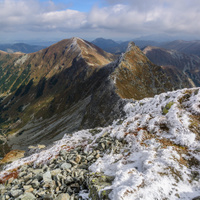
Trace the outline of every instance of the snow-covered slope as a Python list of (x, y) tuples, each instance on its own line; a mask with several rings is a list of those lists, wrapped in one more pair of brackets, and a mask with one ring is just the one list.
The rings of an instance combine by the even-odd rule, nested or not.
[[(177, 199), (188, 200), (192, 199), (200, 195), (200, 88), (186, 89), (165, 93), (158, 95), (153, 98), (148, 98), (138, 101), (129, 102), (125, 107), (126, 117), (113, 122), (112, 126), (90, 130), (84, 130), (77, 132), (72, 135), (66, 135), (62, 140), (58, 141), (50, 148), (41, 152), (14, 162), (6, 167), (0, 174), (1, 179), (14, 169), (26, 163), (45, 163), (52, 158), (55, 158), (63, 148), (67, 150), (79, 146), (83, 148), (84, 152), (91, 152), (101, 144), (101, 138), (110, 138), (111, 144), (89, 168), (89, 173), (95, 173), (100, 172), (106, 175), (115, 177), (112, 184), (104, 189), (110, 191), (109, 198), (115, 200), (133, 200), (137, 199), (148, 200), (159, 200), (168, 199), (173, 200)], [(119, 140), (120, 146), (115, 143)]]

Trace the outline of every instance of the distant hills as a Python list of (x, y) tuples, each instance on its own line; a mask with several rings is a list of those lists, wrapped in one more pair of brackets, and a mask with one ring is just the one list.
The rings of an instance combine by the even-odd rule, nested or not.
[(0, 44), (0, 50), (10, 53), (19, 52), (27, 53), (31, 53), (36, 52), (47, 47), (43, 46), (37, 45), (31, 45), (23, 43), (16, 43), (14, 44)]
[[(132, 41), (141, 49), (143, 49), (148, 46), (154, 46), (164, 48), (170, 50), (174, 50), (178, 51), (182, 53), (191, 54), (200, 56), (200, 40), (188, 41), (180, 40), (176, 40), (168, 42), (157, 42), (153, 40), (148, 40), (144, 37), (145, 38), (141, 38), (120, 42), (118, 42), (111, 39), (99, 38), (97, 38), (91, 42), (105, 51), (111, 53), (119, 55), (124, 52), (125, 52), (129, 42)], [(24, 43), (17, 43), (13, 44), (0, 44), (0, 50), (9, 53), (19, 52), (26, 53), (31, 53), (36, 52), (47, 47), (48, 45), (47, 46), (41, 45), (32, 45)], [(52, 42), (47, 43), (51, 45)]]
[[(120, 43), (113, 41), (115, 40), (100, 38), (98, 38), (92, 41), (92, 43), (96, 45), (106, 51), (115, 54), (120, 54), (126, 51), (128, 44), (131, 41), (120, 42)], [(145, 47), (150, 45), (151, 46), (155, 46), (159, 44), (159, 43), (153, 41), (139, 40), (133, 40), (135, 44), (141, 48), (141, 49)]]
[[(148, 46), (154, 46), (163, 48), (171, 50), (175, 50), (180, 52), (183, 53), (200, 56), (200, 42), (199, 40), (189, 41), (178, 40), (167, 42), (158, 42), (151, 40), (147, 40), (135, 39), (131, 40), (141, 49), (143, 49)], [(130, 41), (120, 42), (119, 43), (114, 41), (115, 40), (100, 38), (98, 38), (94, 40), (93, 39), (92, 43), (98, 46), (104, 50), (111, 53), (116, 54), (120, 54), (126, 51), (127, 46)]]

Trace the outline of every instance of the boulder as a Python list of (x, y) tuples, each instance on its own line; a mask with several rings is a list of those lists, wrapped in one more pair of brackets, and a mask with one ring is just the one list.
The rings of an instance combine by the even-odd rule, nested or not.
[(19, 199), (22, 200), (36, 200), (36, 198), (32, 193), (26, 192), (24, 194), (19, 196)]
[(57, 200), (70, 200), (70, 195), (67, 193), (64, 194), (64, 193), (60, 194), (59, 194), (56, 199)]

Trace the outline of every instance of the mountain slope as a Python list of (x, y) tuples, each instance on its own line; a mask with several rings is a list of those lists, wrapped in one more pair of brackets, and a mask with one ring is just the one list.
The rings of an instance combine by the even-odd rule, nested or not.
[(113, 78), (117, 89), (117, 93), (123, 98), (133, 98), (138, 100), (147, 97), (151, 97), (157, 94), (174, 89), (177, 89), (187, 87), (192, 87), (191, 83), (187, 79), (181, 80), (174, 79), (169, 76), (161, 67), (153, 64), (142, 52), (133, 42), (130, 43), (126, 52), (122, 56), (115, 71), (113, 73)]
[(98, 38), (97, 38), (90, 43), (92, 43), (106, 51), (112, 53), (120, 53), (121, 51), (121, 49), (119, 47), (119, 43), (116, 42), (110, 39)]
[[(169, 77), (162, 68), (151, 63), (134, 43), (130, 43), (126, 52), (121, 57), (116, 60), (116, 56), (109, 54), (92, 44), (79, 38), (73, 38), (61, 41), (45, 49), (35, 53), (22, 55), (18, 58), (14, 60), (14, 65), (8, 71), (13, 70), (15, 66), (18, 70), (18, 74), (22, 74), (24, 78), (15, 78), (16, 90), (12, 92), (12, 85), (3, 93), (6, 95), (0, 104), (1, 111), (0, 116), (1, 121), (0, 127), (4, 134), (10, 135), (8, 143), (14, 148), (26, 149), (28, 145), (42, 143), (47, 145), (60, 138), (66, 133), (70, 133), (83, 128), (92, 128), (102, 126), (106, 126), (112, 123), (114, 119), (124, 116), (123, 107), (125, 102), (123, 98), (141, 99), (147, 97), (151, 97), (162, 92), (185, 87), (192, 87), (189, 81), (177, 80)], [(4, 65), (10, 61), (5, 59)], [(6, 83), (10, 80), (8, 76)]]
[[(7, 134), (11, 135), (9, 144), (14, 145), (13, 148), (24, 148), (31, 144), (37, 144), (39, 141), (48, 145), (57, 138), (61, 138), (65, 132), (71, 132), (80, 128), (84, 128), (98, 126), (102, 126), (112, 122), (116, 114), (121, 116), (119, 107), (121, 106), (120, 99), (115, 93), (112, 85), (108, 79), (109, 74), (113, 71), (112, 66), (102, 67), (111, 62), (116, 57), (111, 54), (105, 52), (92, 44), (78, 38), (72, 38), (60, 42), (36, 53), (24, 55), (14, 62), (19, 71), (29, 65), (29, 71), (26, 77), (26, 84), (20, 83), (16, 91), (6, 97), (1, 103), (1, 128), (7, 131)], [(109, 105), (115, 104), (116, 110)], [(8, 88), (7, 93), (11, 92), (12, 88)]]
[(146, 47), (143, 51), (144, 53), (151, 61), (157, 65), (163, 66), (163, 68), (167, 71), (172, 71), (171, 75), (176, 74), (180, 74), (178, 78), (183, 80), (183, 76), (186, 76), (189, 81), (190, 79), (192, 83), (193, 81), (193, 85), (200, 86), (200, 58), (197, 56), (193, 55), (189, 55), (175, 51), (176, 50), (167, 50), (162, 48), (156, 47)]
[[(145, 200), (154, 199), (172, 199), (195, 200), (200, 197), (200, 118), (199, 100), (200, 96), (200, 88), (186, 89), (156, 95), (154, 98), (148, 98), (138, 101), (131, 101), (125, 105), (124, 109), (126, 114), (123, 120), (119, 119), (110, 126), (102, 128), (84, 130), (71, 134), (66, 134), (62, 140), (57, 141), (54, 145), (47, 149), (23, 159), (19, 160), (7, 165), (5, 170), (0, 173), (0, 182), (4, 183), (7, 179), (9, 184), (0, 184), (1, 195), (21, 197), (26, 194), (21, 188), (20, 183), (25, 188), (34, 188), (29, 192), (35, 197), (43, 199), (46, 194), (55, 199), (62, 193), (67, 193), (71, 196), (82, 197), (82, 199), (105, 199), (118, 200), (122, 199), (126, 200), (141, 199)], [(64, 188), (62, 182), (67, 183)]]
[(177, 51), (191, 55), (191, 54), (195, 55), (200, 56), (200, 42), (199, 40), (191, 41), (190, 41), (177, 40), (170, 42), (162, 44), (161, 46), (160, 44), (160, 47), (171, 50), (177, 50)]

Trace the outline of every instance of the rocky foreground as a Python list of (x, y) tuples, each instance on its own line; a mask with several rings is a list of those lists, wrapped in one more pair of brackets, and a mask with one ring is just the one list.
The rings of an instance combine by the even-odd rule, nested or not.
[[(45, 161), (45, 164), (40, 162), (35, 164), (33, 162), (27, 163), (21, 166), (11, 170), (9, 170), (8, 174), (2, 177), (0, 186), (1, 196), (1, 200), (8, 199), (30, 200), (35, 199), (60, 199), (58, 200), (86, 199), (90, 198), (95, 199), (108, 199), (109, 190), (104, 190), (103, 188), (111, 185), (111, 183), (114, 179), (114, 177), (106, 175), (102, 173), (90, 173), (88, 168), (99, 158), (103, 156), (106, 153), (110, 153), (111, 151), (118, 152), (123, 145), (122, 141), (109, 137), (106, 133), (98, 139), (99, 145), (97, 146), (93, 146), (93, 150), (90, 152), (84, 151), (84, 146), (79, 146), (75, 148), (70, 148), (64, 147), (55, 158)], [(98, 130), (91, 130), (92, 133), (98, 132)], [(99, 195), (98, 191), (101, 191), (100, 196)]]
[(147, 98), (140, 101), (132, 101), (125, 106), (126, 117), (113, 122), (112, 126), (100, 128), (79, 131), (72, 134), (66, 134), (64, 138), (58, 141), (50, 147), (18, 160), (4, 166), (4, 170), (0, 174), (0, 185), (1, 199), (69, 199), (89, 199), (96, 200), (100, 199), (127, 200), (174, 200), (178, 199), (185, 200), (198, 200), (200, 197), (200, 88), (186, 89), (165, 93), (158, 95), (153, 98)]

